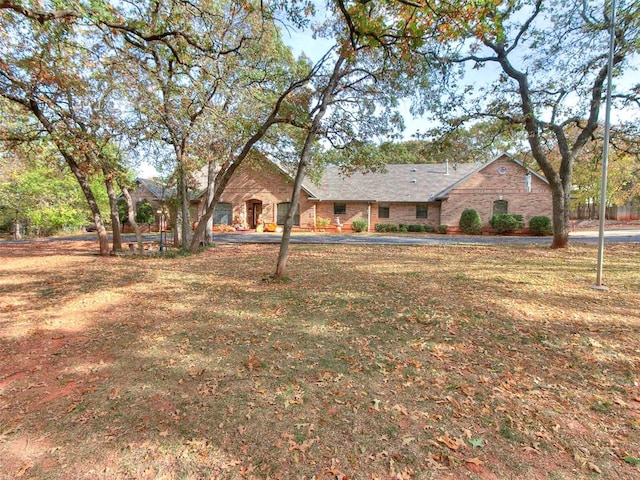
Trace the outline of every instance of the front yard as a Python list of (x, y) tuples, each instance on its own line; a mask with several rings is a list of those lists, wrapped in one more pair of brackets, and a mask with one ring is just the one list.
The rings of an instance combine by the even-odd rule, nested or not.
[(640, 478), (640, 245), (606, 246), (605, 292), (594, 291), (596, 245), (575, 244), (567, 251), (553, 251), (544, 246), (291, 246), (288, 282), (270, 282), (278, 246), (219, 246), (193, 257), (95, 257), (93, 243), (57, 243), (0, 246), (0, 478), (75, 479), (185, 478), (328, 479), (519, 479)]

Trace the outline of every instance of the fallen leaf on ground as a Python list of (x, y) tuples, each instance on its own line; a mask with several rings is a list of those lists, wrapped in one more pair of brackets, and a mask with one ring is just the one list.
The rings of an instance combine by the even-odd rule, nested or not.
[(19, 470), (14, 474), (14, 478), (19, 478), (23, 476), (26, 472), (34, 466), (34, 464), (33, 463), (29, 463), (27, 464), (26, 464)]
[(484, 439), (482, 438), (469, 438), (468, 441), (469, 443), (474, 449), (479, 447), (483, 447), (484, 445)]
[(404, 437), (402, 440), (402, 445), (404, 446), (408, 445), (412, 442), (415, 441), (415, 437), (407, 436), (409, 437)]
[(587, 464), (590, 470), (599, 474), (603, 473), (602, 472), (600, 468), (596, 465), (590, 462)]
[(460, 447), (464, 448), (465, 444), (464, 440), (460, 438), (456, 439), (451, 438), (447, 435), (444, 435), (437, 438), (437, 440), (445, 445), (452, 450), (457, 451)]

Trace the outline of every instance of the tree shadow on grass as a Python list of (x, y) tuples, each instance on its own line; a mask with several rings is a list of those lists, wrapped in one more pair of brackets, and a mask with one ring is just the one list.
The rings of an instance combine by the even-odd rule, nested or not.
[[(129, 265), (121, 264), (109, 273), (121, 296), (85, 305), (81, 327), (74, 334), (62, 326), (35, 330), (25, 337), (1, 339), (2, 357), (12, 361), (2, 363), (2, 420), (15, 427), (5, 435), (0, 451), (9, 472), (19, 473), (24, 467), (33, 478), (150, 477), (288, 478), (343, 474), (355, 477), (411, 475), (437, 478), (441, 471), (464, 477), (470, 462), (501, 478), (546, 478), (551, 471), (567, 476), (589, 475), (589, 461), (611, 477), (634, 479), (638, 469), (620, 459), (623, 453), (636, 456), (638, 419), (633, 410), (639, 327), (632, 310), (626, 327), (607, 324), (607, 300), (592, 306), (581, 292), (546, 287), (540, 282), (507, 275), (513, 252), (491, 251), (506, 268), (497, 274), (473, 265), (482, 262), (486, 252), (426, 250), (319, 247), (293, 248), (290, 264), (291, 282), (274, 284), (260, 280), (273, 264), (277, 247), (241, 247), (163, 263), (150, 259), (137, 263), (138, 278), (129, 277)], [(79, 290), (72, 275), (59, 279), (74, 292), (64, 297), (68, 305), (101, 292), (104, 286)], [(541, 303), (526, 315), (507, 301), (523, 289)], [(538, 251), (516, 250), (520, 256), (531, 256)], [(101, 265), (92, 265), (91, 275), (99, 275)], [(628, 301), (627, 293), (618, 291), (617, 300)], [(20, 449), (30, 442), (39, 448)]]

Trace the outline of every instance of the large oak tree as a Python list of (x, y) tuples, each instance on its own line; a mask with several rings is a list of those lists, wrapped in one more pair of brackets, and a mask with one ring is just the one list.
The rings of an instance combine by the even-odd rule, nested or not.
[[(609, 35), (612, 25), (610, 3), (596, 3), (573, 0), (547, 0), (485, 2), (486, 21), (458, 21), (443, 11), (443, 27), (459, 29), (461, 39), (426, 43), (415, 50), (432, 65), (435, 60), (442, 68), (425, 71), (432, 84), (441, 86), (421, 97), (423, 109), (432, 109), (440, 119), (455, 123), (483, 118), (495, 118), (524, 130), (532, 156), (551, 185), (553, 202), (553, 248), (562, 248), (568, 245), (570, 201), (573, 184), (573, 167), (575, 161), (599, 127), (604, 102), (608, 69)], [(637, 88), (623, 82), (623, 75), (630, 77), (637, 66), (640, 25), (640, 6), (637, 2), (623, 1), (619, 3), (615, 32), (615, 51), (613, 57), (614, 97), (622, 107), (626, 101), (637, 101)], [(556, 147), (561, 161), (556, 165), (549, 156)]]
[(101, 255), (109, 254), (109, 244), (106, 230), (96, 197), (91, 187), (91, 177), (101, 171), (100, 160), (103, 156), (102, 149), (108, 145), (110, 133), (104, 111), (109, 101), (109, 89), (104, 86), (106, 76), (102, 75), (101, 60), (102, 53), (89, 36), (79, 35), (75, 23), (40, 21), (13, 11), (2, 15), (0, 27), (2, 43), (0, 67), (0, 96), (22, 107), (40, 126), (42, 133), (55, 146), (77, 180), (85, 197), (98, 233)]

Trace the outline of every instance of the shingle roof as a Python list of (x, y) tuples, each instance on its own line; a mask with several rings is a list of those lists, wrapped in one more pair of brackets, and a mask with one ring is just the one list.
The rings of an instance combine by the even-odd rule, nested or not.
[(321, 200), (344, 201), (408, 202), (424, 202), (436, 200), (442, 193), (461, 180), (485, 166), (479, 163), (464, 163), (466, 164), (449, 165), (447, 175), (447, 164), (390, 164), (385, 166), (385, 171), (370, 173), (355, 173), (349, 176), (344, 176), (339, 167), (332, 166), (326, 167), (319, 186), (309, 186), (308, 190), (312, 191), (316, 198)]
[(143, 186), (158, 200), (166, 200), (176, 195), (176, 191), (174, 187), (170, 187), (164, 186), (162, 184), (149, 179), (148, 180), (140, 177), (136, 178), (136, 182)]

